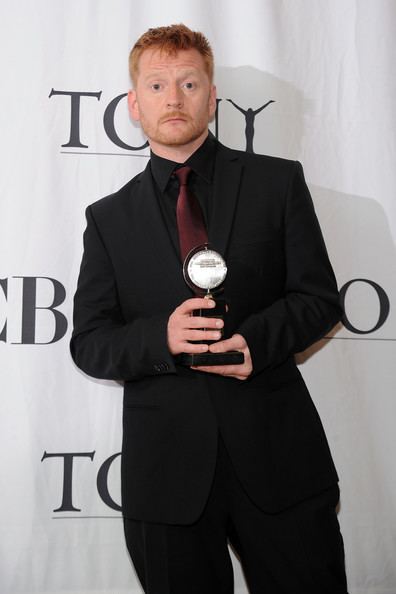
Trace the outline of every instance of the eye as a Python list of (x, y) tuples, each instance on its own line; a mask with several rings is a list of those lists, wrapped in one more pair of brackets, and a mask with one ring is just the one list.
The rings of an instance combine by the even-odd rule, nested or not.
[(160, 83), (152, 83), (151, 85), (151, 89), (155, 92), (157, 92), (161, 90), (162, 86)]
[(195, 83), (188, 81), (183, 84), (183, 87), (188, 90), (193, 90), (195, 87), (196, 86)]

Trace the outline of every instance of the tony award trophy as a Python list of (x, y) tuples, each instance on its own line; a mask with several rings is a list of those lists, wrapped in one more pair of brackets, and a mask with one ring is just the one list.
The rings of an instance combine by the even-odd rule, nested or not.
[[(207, 244), (196, 247), (190, 251), (185, 260), (183, 266), (183, 273), (185, 281), (197, 296), (213, 299), (216, 303), (216, 307), (212, 309), (195, 310), (193, 315), (198, 316), (224, 319), (226, 315), (226, 304), (224, 300), (213, 296), (223, 290), (222, 285), (226, 277), (227, 271), (227, 266), (222, 256)], [(196, 353), (192, 354), (184, 353), (178, 355), (178, 363), (188, 366), (201, 366), (240, 364), (244, 362), (244, 354), (239, 351), (230, 351), (222, 353), (213, 353), (208, 351), (204, 353)], [(216, 341), (204, 341), (208, 344)]]

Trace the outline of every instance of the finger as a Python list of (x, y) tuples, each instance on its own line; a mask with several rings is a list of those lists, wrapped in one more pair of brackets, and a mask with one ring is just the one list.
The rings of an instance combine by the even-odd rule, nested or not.
[(225, 377), (229, 377), (234, 378), (241, 381), (246, 380), (247, 380), (248, 376), (246, 375), (240, 375), (234, 374), (236, 375), (228, 375)]
[(215, 301), (211, 299), (205, 298), (192, 298), (185, 301), (176, 308), (179, 313), (183, 314), (190, 313), (197, 309), (213, 309), (216, 305)]
[(246, 346), (245, 340), (242, 336), (238, 335), (231, 336), (231, 338), (219, 341), (212, 345), (210, 351), (218, 353), (225, 352), (233, 350), (243, 350)]
[(219, 329), (224, 327), (224, 321), (219, 318), (210, 318), (198, 316), (189, 316), (187, 320), (185, 321), (186, 327), (191, 328), (217, 328)]
[(182, 334), (182, 339), (188, 341), (200, 341), (205, 340), (216, 341), (221, 338), (221, 331), (216, 331), (200, 329), (195, 330), (193, 329), (185, 329)]
[[(229, 370), (223, 369), (223, 367), (217, 367), (217, 372), (213, 366), (192, 366), (191, 369), (204, 372), (205, 373), (210, 373), (232, 378), (242, 381), (247, 379), (249, 374), (248, 373), (244, 374), (239, 373), (234, 373)], [(229, 365), (225, 367), (230, 367)]]
[(221, 353), (230, 351), (234, 350), (238, 350), (234, 342), (230, 339), (225, 339), (227, 340), (222, 340), (217, 342), (212, 345), (211, 346), (210, 350), (214, 353)]
[(208, 351), (208, 345), (206, 344), (201, 343), (195, 344), (187, 342), (183, 342), (180, 346), (180, 350), (177, 352), (191, 354), (195, 354), (204, 353)]
[(193, 369), (207, 373), (211, 373), (226, 376), (231, 375), (229, 376), (241, 375), (240, 366), (234, 365), (221, 365), (217, 366), (195, 366), (191, 368)]

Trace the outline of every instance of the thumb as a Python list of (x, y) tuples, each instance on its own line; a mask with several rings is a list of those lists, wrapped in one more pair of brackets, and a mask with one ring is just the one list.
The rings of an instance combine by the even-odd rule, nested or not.
[(243, 349), (246, 345), (245, 340), (241, 335), (235, 334), (231, 338), (216, 342), (211, 344), (209, 348), (211, 352), (220, 353), (229, 351), (234, 350)]

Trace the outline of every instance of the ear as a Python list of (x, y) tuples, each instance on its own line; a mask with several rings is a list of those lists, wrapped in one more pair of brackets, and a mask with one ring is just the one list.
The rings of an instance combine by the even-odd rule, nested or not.
[(135, 90), (130, 90), (128, 93), (128, 107), (130, 115), (133, 120), (138, 121), (140, 120), (139, 108), (137, 99), (136, 92)]
[(217, 94), (217, 90), (215, 85), (212, 85), (210, 90), (209, 101), (209, 112), (210, 120), (214, 116), (216, 109), (217, 105), (216, 102)]
[(217, 95), (217, 90), (215, 85), (211, 85), (209, 99), (208, 105), (209, 111), (209, 121), (213, 121), (212, 120), (215, 114), (217, 105), (216, 101)]

